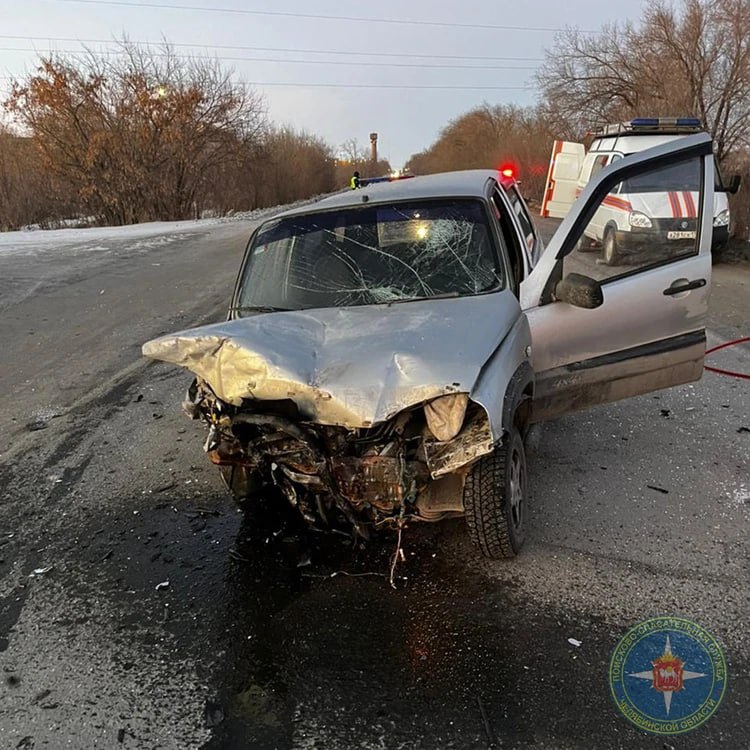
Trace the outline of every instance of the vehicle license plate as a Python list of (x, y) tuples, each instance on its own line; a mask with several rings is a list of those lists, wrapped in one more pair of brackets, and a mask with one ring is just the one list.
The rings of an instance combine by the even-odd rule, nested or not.
[(695, 231), (668, 231), (667, 234), (667, 240), (693, 239), (697, 236)]

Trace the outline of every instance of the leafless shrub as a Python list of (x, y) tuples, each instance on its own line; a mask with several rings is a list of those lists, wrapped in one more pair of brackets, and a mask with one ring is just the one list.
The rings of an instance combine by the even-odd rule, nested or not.
[(544, 186), (547, 165), (554, 136), (548, 123), (535, 109), (518, 107), (511, 105), (493, 105), (485, 104), (455, 119), (444, 128), (436, 142), (425, 151), (411, 157), (407, 166), (416, 174), (479, 168), (499, 168), (506, 163), (514, 165), (519, 175), (525, 195), (532, 197), (540, 196)]
[(59, 218), (76, 215), (79, 208), (75, 200), (71, 200), (66, 190), (42, 165), (34, 144), (31, 139), (20, 137), (0, 126), (0, 231), (20, 228), (25, 225), (55, 226)]
[(72, 189), (87, 211), (110, 223), (122, 224), (159, 219), (182, 219), (194, 215), (198, 206), (210, 202), (205, 192), (215, 175), (235, 163), (240, 153), (258, 139), (266, 120), (260, 96), (237, 83), (214, 59), (179, 58), (166, 43), (160, 52), (122, 41), (116, 54), (102, 56), (91, 51), (79, 56), (51, 56), (43, 58), (37, 72), (23, 81), (15, 81), (6, 107), (36, 145), (49, 172)]
[(664, 0), (656, 0), (646, 5), (639, 24), (626, 23), (607, 26), (597, 36), (568, 30), (558, 36), (537, 76), (547, 117), (555, 124), (559, 136), (579, 139), (592, 127), (637, 116), (696, 116), (701, 118), (715, 140), (717, 158), (722, 163), (729, 154), (747, 145), (750, 137), (750, 0), (686, 0), (678, 10)]

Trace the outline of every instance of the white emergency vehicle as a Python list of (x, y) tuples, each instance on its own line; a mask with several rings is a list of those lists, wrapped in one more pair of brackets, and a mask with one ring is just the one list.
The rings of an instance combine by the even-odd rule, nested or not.
[[(701, 176), (695, 162), (681, 162), (622, 182), (604, 200), (591, 220), (578, 246), (580, 252), (602, 251), (601, 262), (610, 265), (622, 264), (628, 255), (639, 255), (653, 248), (674, 247), (677, 243), (690, 244), (695, 242), (697, 227), (699, 185)], [(703, 130), (700, 120), (693, 118), (637, 118), (630, 121), (606, 126), (594, 134), (588, 153), (583, 144), (555, 140), (549, 168), (541, 216), (563, 218), (586, 184), (603, 168), (626, 156)], [(716, 253), (728, 242), (730, 216), (727, 195), (737, 191), (740, 178), (734, 177), (728, 187), (724, 187), (717, 169), (713, 212), (714, 226), (712, 249)]]

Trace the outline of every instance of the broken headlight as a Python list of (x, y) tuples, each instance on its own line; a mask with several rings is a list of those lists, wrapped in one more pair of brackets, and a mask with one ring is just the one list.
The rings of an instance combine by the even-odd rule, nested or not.
[(463, 425), (469, 398), (467, 393), (460, 393), (440, 397), (425, 404), (424, 409), (426, 421), (431, 433), (438, 441), (443, 442), (451, 440), (460, 432)]

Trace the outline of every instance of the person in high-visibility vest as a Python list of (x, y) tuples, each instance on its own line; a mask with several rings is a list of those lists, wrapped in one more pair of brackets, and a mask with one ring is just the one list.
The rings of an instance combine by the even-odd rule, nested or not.
[(350, 181), (350, 189), (357, 189), (361, 187), (360, 182), (360, 175), (358, 171), (355, 171)]

